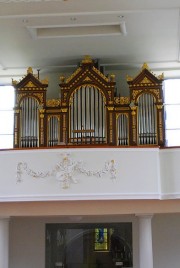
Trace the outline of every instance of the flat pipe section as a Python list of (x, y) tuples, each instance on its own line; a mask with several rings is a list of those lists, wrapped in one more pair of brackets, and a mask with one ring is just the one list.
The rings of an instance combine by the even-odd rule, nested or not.
[(155, 144), (157, 143), (157, 132), (156, 127), (157, 123), (156, 116), (156, 109), (154, 96), (148, 93), (144, 93), (139, 97), (138, 104), (138, 136), (139, 143), (140, 145)]
[(59, 139), (59, 122), (57, 117), (55, 116), (51, 116), (49, 121), (48, 124), (48, 146), (52, 147), (58, 145)]
[(123, 145), (128, 145), (128, 119), (126, 115), (124, 114), (120, 114), (118, 118), (117, 128), (118, 130), (118, 144), (116, 144), (120, 146)]
[(38, 102), (33, 98), (27, 97), (23, 99), (23, 100), (21, 103), (21, 110), (20, 127), (21, 131), (20, 135), (21, 139), (21, 147), (29, 148), (30, 147), (37, 147), (38, 145), (38, 111), (37, 113), (38, 107)]

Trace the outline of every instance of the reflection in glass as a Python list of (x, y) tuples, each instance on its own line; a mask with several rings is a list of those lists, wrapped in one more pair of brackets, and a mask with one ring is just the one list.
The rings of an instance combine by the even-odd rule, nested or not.
[(87, 268), (108, 268), (115, 267), (116, 263), (119, 262), (123, 264), (123, 267), (133, 267), (132, 258), (132, 222), (122, 222), (124, 223), (94, 224), (46, 224), (46, 268), (66, 267), (67, 268), (80, 268), (78, 267)]

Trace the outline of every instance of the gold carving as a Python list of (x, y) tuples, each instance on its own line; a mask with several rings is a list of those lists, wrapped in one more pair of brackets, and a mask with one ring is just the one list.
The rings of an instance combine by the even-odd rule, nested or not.
[(126, 79), (129, 83), (129, 81), (133, 81), (133, 77), (132, 77), (128, 75), (126, 75)]
[(160, 74), (157, 78), (160, 80), (164, 80), (164, 73)]
[(46, 79), (41, 80), (41, 83), (47, 85), (49, 83), (48, 78), (44, 78)]
[(113, 111), (114, 109), (114, 107), (108, 106), (107, 107), (108, 111)]
[[(106, 80), (104, 81), (109, 82), (108, 77), (107, 77), (96, 68), (95, 69), (94, 65), (92, 69), (96, 72), (96, 74), (102, 78), (104, 79), (102, 80)], [(94, 78), (95, 78), (95, 77), (94, 76)], [(99, 80), (98, 79), (98, 81), (99, 81)]]
[(14, 112), (17, 114), (20, 113), (20, 109), (18, 109), (14, 108)]
[(82, 69), (79, 67), (70, 77), (66, 79), (66, 83), (69, 83), (71, 79), (72, 80)]
[(82, 59), (82, 64), (93, 63), (93, 61), (89, 55), (85, 55), (83, 61)]
[(149, 91), (155, 94), (159, 100), (160, 94), (160, 93), (158, 89), (150, 89)]
[(110, 119), (109, 123), (110, 129), (110, 142), (114, 141), (113, 140), (113, 133), (112, 129), (113, 125), (113, 120), (112, 113), (110, 113)]
[[(147, 70), (154, 76), (159, 80), (163, 80), (164, 78), (164, 73), (160, 74), (162, 75), (157, 76), (151, 71), (147, 63), (144, 63), (142, 67), (140, 72), (139, 73), (136, 77), (138, 77), (138, 76), (145, 68)], [(126, 75), (126, 79), (128, 83), (129, 82), (133, 81), (133, 79), (136, 79), (128, 75)], [(146, 84), (151, 83), (153, 83), (151, 81), (149, 82), (142, 82), (144, 83), (148, 83)], [(129, 86), (133, 86), (135, 85), (131, 85)], [(155, 84), (158, 85), (160, 84)]]
[(42, 118), (40, 114), (41, 122), (40, 120), (41, 124), (40, 135), (41, 145), (44, 145), (44, 119), (43, 121), (44, 116), (44, 114)]
[(23, 97), (27, 95), (26, 93), (20, 93), (22, 94), (18, 94), (17, 97), (17, 103), (19, 103)]
[(60, 77), (60, 81), (61, 83), (65, 83), (65, 76), (63, 75), (61, 76)]
[(45, 109), (39, 109), (40, 114), (40, 118), (43, 119), (44, 117), (44, 115)]
[(68, 112), (68, 108), (64, 108), (60, 110), (62, 111), (60, 112), (67, 113)]
[(115, 82), (115, 75), (113, 74), (110, 75), (110, 80), (111, 82)]
[(32, 75), (33, 73), (32, 66), (31, 68), (30, 66), (27, 70), (27, 74), (31, 73)]
[(32, 81), (30, 81), (24, 86), (28, 87), (32, 87), (30, 88), (35, 87), (37, 86), (33, 84)]
[(33, 93), (33, 96), (37, 97), (42, 104), (43, 102), (43, 93)]
[(136, 111), (137, 107), (136, 106), (132, 106), (130, 107), (132, 111), (131, 113), (133, 117), (134, 116), (136, 115)]
[(16, 146), (18, 144), (17, 133), (17, 132), (15, 132), (15, 138), (14, 136), (15, 144)]
[(163, 108), (163, 105), (157, 105), (157, 109), (159, 109), (159, 110)]
[(137, 129), (133, 128), (133, 141), (136, 142), (136, 130)]
[(136, 96), (144, 90), (133, 90), (132, 95), (134, 101), (136, 97)]
[(145, 62), (142, 67), (142, 70), (146, 69), (149, 70), (149, 67), (147, 63)]
[(40, 109), (39, 110), (40, 113), (44, 113), (45, 111), (46, 110), (42, 108)]
[(59, 99), (50, 99), (46, 101), (46, 106), (49, 107), (56, 107), (60, 106), (61, 102), (61, 100)]
[(114, 103), (117, 104), (121, 104), (122, 105), (131, 103), (130, 102), (130, 98), (128, 97), (115, 97), (114, 99)]
[(91, 81), (91, 80), (87, 75), (86, 78), (82, 81)]
[(108, 90), (108, 94), (110, 100), (111, 98), (111, 91)]
[(131, 112), (132, 116), (135, 116), (136, 115), (136, 111), (135, 110)]
[(15, 85), (19, 82), (17, 80), (12, 79), (12, 85)]
[(63, 114), (63, 142), (66, 143), (66, 114)]
[(151, 85), (152, 83), (147, 77), (143, 77), (145, 78), (139, 83), (148, 84), (150, 83)]

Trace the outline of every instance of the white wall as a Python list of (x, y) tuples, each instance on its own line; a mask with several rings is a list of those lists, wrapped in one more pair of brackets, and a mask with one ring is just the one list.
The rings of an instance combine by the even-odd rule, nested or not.
[[(100, 148), (84, 149), (80, 149), (47, 149), (2, 151), (0, 154), (0, 168), (1, 172), (0, 177), (0, 201), (49, 200), (88, 200), (121, 199), (158, 199), (160, 194), (159, 189), (159, 148), (128, 148), (124, 149), (114, 148)], [(89, 176), (76, 171), (71, 178), (78, 180), (77, 183), (71, 183), (69, 188), (64, 189), (62, 184), (58, 182), (57, 178), (54, 174), (43, 178), (43, 174), (54, 169), (58, 163), (62, 163), (64, 153), (70, 153), (69, 158), (75, 162), (82, 161), (83, 167), (86, 171), (103, 171), (106, 162), (114, 161), (116, 172), (116, 178), (112, 179), (111, 172), (103, 173), (101, 177), (91, 175)], [(28, 169), (32, 171), (29, 175), (26, 169), (20, 168), (22, 183), (17, 183), (17, 171), (18, 163), (26, 163)], [(37, 179), (34, 175), (33, 172), (40, 175)]]
[(180, 246), (180, 214), (166, 214), (162, 215), (155, 215), (152, 222), (153, 242), (154, 264), (154, 268), (179, 268), (180, 260), (180, 250), (179, 252)]

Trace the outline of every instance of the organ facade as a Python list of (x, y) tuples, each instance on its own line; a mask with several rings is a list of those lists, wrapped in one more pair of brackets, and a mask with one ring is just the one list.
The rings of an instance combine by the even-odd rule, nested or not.
[(127, 146), (164, 146), (165, 141), (164, 128), (163, 93), (162, 89), (163, 85), (163, 74), (158, 77), (151, 72), (146, 64), (143, 65), (141, 71), (135, 78), (127, 76), (127, 81), (130, 91), (130, 97), (116, 96), (115, 92), (116, 84), (114, 75), (105, 76), (100, 70), (96, 68), (93, 60), (89, 57), (85, 57), (82, 61), (80, 65), (70, 77), (66, 78), (63, 76), (60, 77), (60, 98), (47, 100), (46, 96), (48, 85), (48, 80), (40, 81), (38, 75), (34, 75), (32, 68), (28, 69), (26, 74), (19, 83), (13, 79), (13, 85), (15, 89), (16, 102), (14, 110), (14, 148), (51, 147), (64, 145), (73, 146), (118, 146), (122, 147)]

